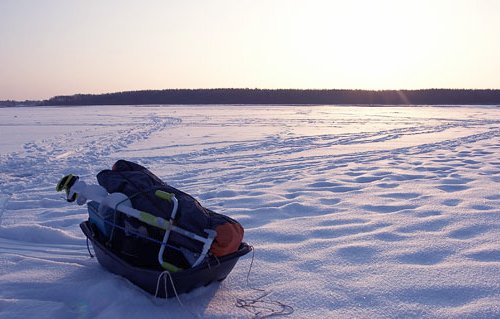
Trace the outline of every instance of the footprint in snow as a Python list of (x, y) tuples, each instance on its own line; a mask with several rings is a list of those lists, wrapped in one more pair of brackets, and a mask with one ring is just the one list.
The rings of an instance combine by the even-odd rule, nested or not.
[(441, 287), (435, 287), (425, 288), (413, 287), (393, 292), (403, 302), (411, 304), (417, 303), (437, 307), (459, 307), (470, 303), (484, 295), (486, 291), (472, 287), (452, 286), (447, 287), (443, 286)]
[(427, 211), (422, 211), (417, 213), (416, 215), (419, 217), (423, 218), (437, 216), (442, 215), (442, 212), (438, 210), (425, 210)]
[(407, 239), (408, 237), (397, 234), (393, 232), (383, 232), (375, 235), (374, 234), (374, 238), (380, 240), (384, 241), (391, 242), (401, 241)]
[(362, 205), (361, 208), (368, 211), (385, 214), (401, 212), (401, 211), (414, 209), (418, 207), (420, 207), (416, 205)]
[(354, 182), (359, 183), (369, 183), (380, 180), (384, 178), (384, 176), (362, 176), (354, 179)]
[(380, 224), (358, 225), (348, 225), (337, 227), (328, 227), (318, 228), (311, 231), (311, 238), (336, 238), (349, 236), (372, 232), (381, 228), (387, 227), (392, 225), (391, 224), (385, 223), (378, 223)]
[(377, 256), (377, 251), (373, 248), (366, 246), (352, 245), (354, 246), (350, 246), (337, 249), (337, 255), (344, 260), (350, 263), (361, 264), (372, 262), (372, 260)]
[(485, 205), (475, 204), (477, 205), (472, 205), (469, 207), (475, 210), (484, 211), (494, 210), (496, 208), (494, 207), (489, 205)]
[(459, 199), (445, 199), (447, 200), (443, 200), (441, 203), (446, 206), (454, 207), (458, 205), (463, 201)]
[(441, 190), (449, 193), (461, 191), (471, 188), (469, 186), (463, 185), (451, 185), (443, 184), (439, 186), (436, 187)]
[(406, 233), (411, 233), (423, 231), (426, 232), (434, 232), (439, 231), (451, 223), (446, 219), (438, 219), (440, 220), (435, 220), (419, 223), (401, 227), (397, 230)]
[(341, 225), (358, 224), (365, 224), (370, 222), (370, 220), (366, 219), (356, 218), (344, 219), (341, 218), (337, 219), (329, 219), (321, 221), (318, 225), (321, 226), (337, 226)]
[(376, 185), (377, 187), (387, 189), (396, 188), (401, 185), (397, 183), (380, 183)]
[(397, 199), (413, 199), (422, 196), (422, 194), (420, 193), (413, 193), (409, 192), (407, 193), (389, 193), (380, 195), (380, 197), (390, 198)]
[(426, 251), (421, 251), (404, 254), (397, 256), (397, 260), (402, 263), (408, 264), (423, 265), (434, 265), (439, 263), (451, 254), (450, 251), (442, 250), (424, 250)]
[(449, 232), (448, 236), (455, 239), (468, 239), (476, 237), (482, 234), (490, 229), (490, 227), (485, 225), (472, 225), (474, 226), (469, 226), (457, 229), (450, 232)]
[(486, 249), (477, 252), (468, 254), (467, 257), (471, 258), (477, 261), (484, 262), (500, 262), (500, 250), (496, 249)]

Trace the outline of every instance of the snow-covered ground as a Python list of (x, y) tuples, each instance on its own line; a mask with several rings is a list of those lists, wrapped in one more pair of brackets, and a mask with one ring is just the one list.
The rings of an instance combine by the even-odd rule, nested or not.
[(235, 306), (236, 298), (257, 298), (261, 293), (248, 287), (245, 281), (252, 256), (242, 257), (226, 281), (196, 290), (180, 297), (184, 307), (175, 299), (155, 299), (124, 279), (106, 271), (88, 255), (85, 239), (78, 226), (87, 216), (85, 207), (67, 203), (55, 191), (56, 182), (65, 174), (72, 173), (89, 182), (95, 182), (95, 174), (122, 158), (145, 165), (170, 184), (194, 195), (204, 206), (237, 219), (245, 228), (245, 241), (255, 246), (255, 257), (250, 278), (251, 285), (273, 292), (266, 300), (275, 300), (294, 307), (294, 318), (500, 318), (500, 107), (388, 107), (304, 106), (169, 106), (161, 107), (94, 106), (86, 107), (0, 108), (0, 318), (188, 318), (194, 314), (204, 318), (249, 318), (252, 314)]

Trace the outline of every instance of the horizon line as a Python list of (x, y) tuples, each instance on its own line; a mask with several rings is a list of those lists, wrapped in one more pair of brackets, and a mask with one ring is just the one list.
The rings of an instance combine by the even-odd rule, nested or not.
[(357, 91), (380, 92), (384, 92), (391, 91), (395, 92), (402, 91), (415, 91), (438, 90), (476, 91), (500, 91), (500, 88), (443, 88), (445, 87), (435, 88), (401, 89), (359, 89), (349, 88), (351, 89), (343, 88), (263, 88), (253, 87), (255, 88), (247, 87), (225, 87), (203, 88), (197, 87), (199, 88), (174, 88), (152, 89), (137, 89), (118, 91), (113, 91), (102, 93), (75, 93), (54, 95), (48, 98), (43, 99), (26, 99), (22, 100), (14, 99), (0, 99), (0, 101), (7, 102), (40, 102), (49, 100), (58, 97), (65, 97), (83, 95), (91, 95), (95, 96), (99, 95), (116, 94), (128, 92), (164, 91), (186, 91), (207, 90), (205, 91), (214, 90), (249, 90), (272, 91), (283, 91), (287, 90), (296, 91)]

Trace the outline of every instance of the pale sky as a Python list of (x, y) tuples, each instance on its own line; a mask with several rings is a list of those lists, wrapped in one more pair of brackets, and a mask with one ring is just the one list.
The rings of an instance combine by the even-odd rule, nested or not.
[(155, 1), (99, 0), (0, 0), (0, 100), (46, 99), (56, 95), (67, 95), (79, 93), (102, 93), (131, 90), (181, 88), (255, 88), (384, 89), (459, 88), (500, 88), (500, 0), (272, 0), (159, 0)]

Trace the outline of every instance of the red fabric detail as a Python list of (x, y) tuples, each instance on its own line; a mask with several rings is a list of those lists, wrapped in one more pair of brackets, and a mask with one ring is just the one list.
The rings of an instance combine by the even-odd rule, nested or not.
[(239, 224), (234, 224), (229, 223), (225, 224), (222, 224), (216, 227), (217, 235), (213, 242), (210, 250), (212, 254), (218, 257), (226, 255), (233, 253), (237, 251), (242, 241), (244, 232), (243, 227)]

